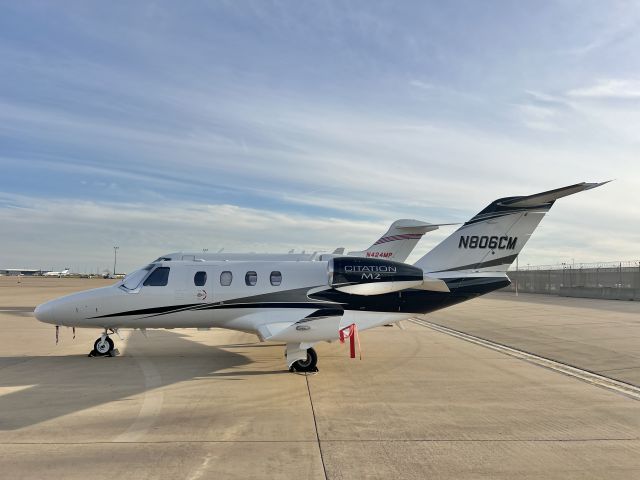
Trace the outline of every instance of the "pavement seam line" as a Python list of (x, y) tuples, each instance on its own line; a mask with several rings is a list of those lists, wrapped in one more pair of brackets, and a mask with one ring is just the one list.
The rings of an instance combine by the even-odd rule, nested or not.
[(634, 386), (626, 383), (554, 360), (527, 352), (479, 337), (446, 327), (424, 320), (413, 318), (409, 320), (414, 323), (431, 329), (493, 350), (563, 374), (580, 380), (595, 386), (597, 386), (622, 394), (635, 400), (640, 400), (640, 388)]
[(328, 479), (326, 467), (323, 454), (321, 442), (319, 436), (317, 421), (309, 383), (309, 376), (305, 374), (305, 378), (308, 394), (311, 407), (314, 424), (317, 442), (319, 449), (320, 456), (323, 468), (324, 478), (326, 480)]
[[(484, 439), (450, 439), (442, 438), (420, 439), (363, 439), (359, 438), (347, 439), (334, 439), (324, 440), (325, 443), (350, 443), (354, 442), (361, 443), (591, 443), (640, 441), (640, 437), (630, 437), (628, 438), (599, 438), (565, 439), (526, 438), (522, 439), (498, 439), (494, 438)], [(287, 440), (283, 441), (275, 440), (168, 440), (166, 441), (121, 441), (115, 442), (111, 441), (57, 442), (0, 442), (0, 446), (50, 445), (55, 446), (100, 445), (144, 445), (167, 444), (230, 444), (235, 443), (242, 444), (265, 443), (297, 444), (302, 443), (317, 443), (317, 440)]]

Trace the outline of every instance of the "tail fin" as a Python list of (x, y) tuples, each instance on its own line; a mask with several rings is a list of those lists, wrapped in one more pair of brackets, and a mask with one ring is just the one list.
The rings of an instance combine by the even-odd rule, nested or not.
[(455, 232), (420, 259), (415, 265), (423, 269), (426, 273), (449, 272), (506, 272), (546, 213), (557, 199), (579, 192), (597, 187), (605, 183), (582, 183), (577, 184), (528, 196), (509, 197), (496, 200), (464, 224)]
[(438, 229), (439, 225), (408, 219), (401, 219), (393, 222), (388, 231), (367, 249), (363, 251), (349, 252), (349, 256), (382, 258), (400, 262), (404, 262), (419, 241), (425, 233)]

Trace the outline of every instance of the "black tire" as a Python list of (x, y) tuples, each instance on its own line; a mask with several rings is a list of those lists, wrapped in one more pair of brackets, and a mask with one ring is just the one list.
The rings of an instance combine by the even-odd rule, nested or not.
[(110, 337), (107, 336), (103, 344), (101, 337), (96, 340), (94, 344), (94, 350), (97, 354), (102, 355), (108, 355), (112, 352), (114, 348), (114, 344)]
[(307, 351), (307, 358), (304, 360), (299, 360), (293, 363), (292, 367), (295, 371), (300, 372), (313, 372), (318, 371), (316, 367), (318, 358), (317, 354), (313, 348), (309, 348)]

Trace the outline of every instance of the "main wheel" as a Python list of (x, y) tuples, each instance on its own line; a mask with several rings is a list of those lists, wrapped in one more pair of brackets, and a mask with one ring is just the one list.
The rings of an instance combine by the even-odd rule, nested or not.
[(317, 371), (316, 367), (318, 358), (317, 354), (313, 348), (309, 348), (307, 351), (307, 358), (303, 360), (299, 360), (293, 363), (292, 367), (295, 371), (302, 372), (312, 372)]
[(106, 355), (114, 349), (114, 344), (112, 340), (108, 336), (103, 339), (101, 337), (96, 340), (94, 344), (94, 351), (102, 355)]

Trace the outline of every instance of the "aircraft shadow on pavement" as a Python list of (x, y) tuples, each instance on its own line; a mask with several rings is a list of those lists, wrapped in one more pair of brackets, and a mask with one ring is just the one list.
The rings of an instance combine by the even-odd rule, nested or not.
[(89, 358), (84, 355), (5, 357), (0, 359), (0, 387), (17, 387), (16, 391), (0, 396), (0, 431), (16, 430), (107, 403), (124, 399), (150, 390), (193, 379), (215, 376), (217, 372), (253, 362), (249, 357), (214, 346), (193, 342), (178, 333), (155, 330), (148, 341), (140, 334), (132, 334), (128, 339), (125, 355), (114, 357), (103, 357)]
[(34, 312), (35, 307), (0, 307), (0, 311), (5, 315), (19, 317), (34, 317), (33, 310)]

